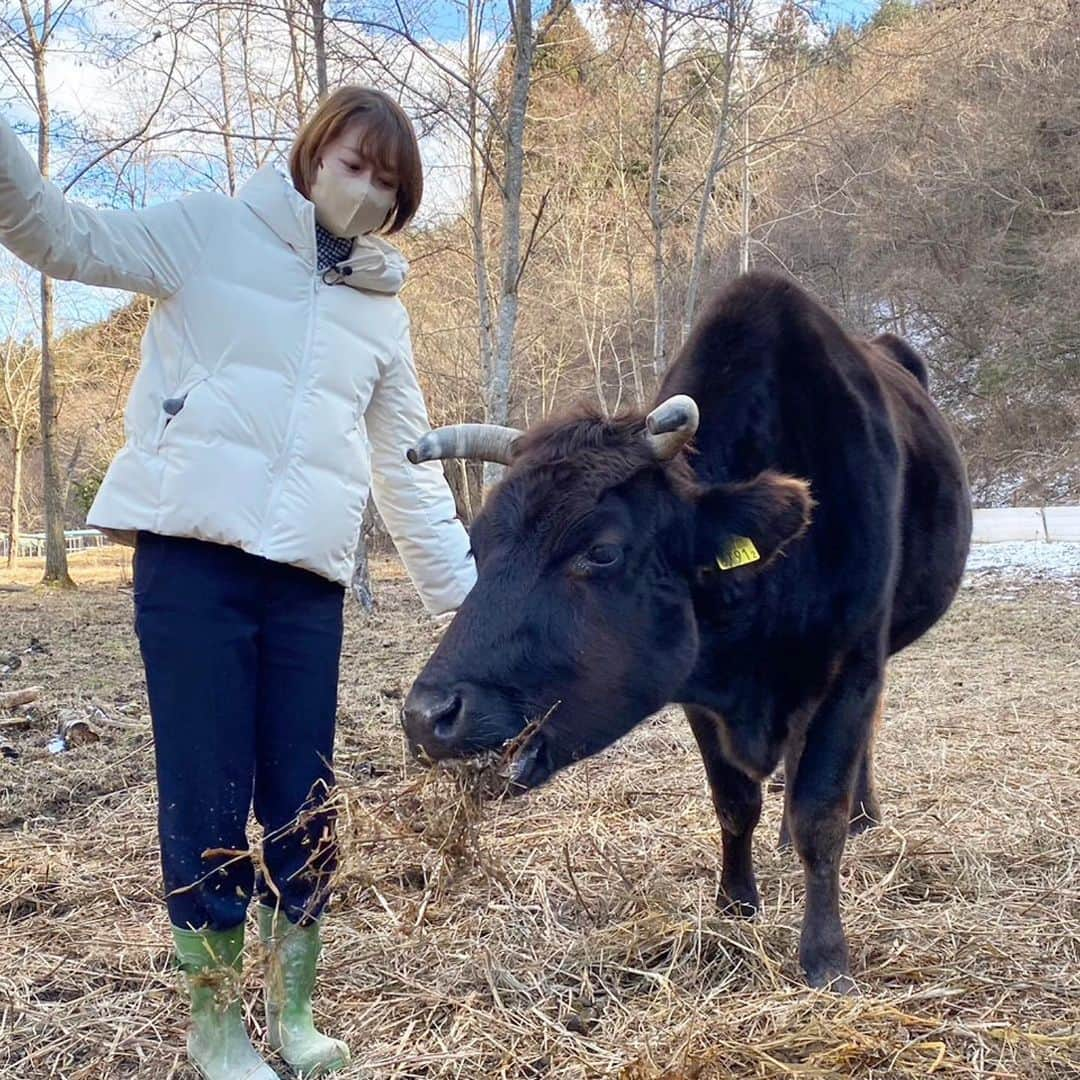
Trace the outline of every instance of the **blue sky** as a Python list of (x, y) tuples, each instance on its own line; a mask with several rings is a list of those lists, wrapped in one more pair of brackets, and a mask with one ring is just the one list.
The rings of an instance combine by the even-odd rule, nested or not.
[[(861, 22), (879, 6), (879, 0), (807, 0), (814, 12), (815, 17), (827, 25), (836, 25)], [(466, 31), (462, 6), (445, 0), (436, 0), (426, 8), (427, 14), (424, 21), (424, 31), (440, 40), (445, 40), (462, 37)], [(491, 6), (494, 17), (500, 21), (505, 21), (505, 5), (496, 0)], [(354, 6), (347, 1), (329, 5), (329, 10), (346, 13)], [(357, 12), (360, 18), (366, 9), (361, 3)]]
[(839, 25), (845, 23), (859, 23), (871, 14), (879, 5), (877, 0), (870, 2), (866, 0), (825, 0), (819, 5), (820, 18), (829, 25)]

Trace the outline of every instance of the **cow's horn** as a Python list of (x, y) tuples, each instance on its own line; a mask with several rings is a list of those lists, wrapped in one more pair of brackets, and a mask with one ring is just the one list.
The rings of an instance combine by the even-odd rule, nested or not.
[(487, 461), (505, 465), (511, 464), (513, 444), (523, 433), (517, 429), (491, 424), (459, 424), (436, 429), (428, 433), (412, 448), (407, 451), (408, 460), (414, 464), (431, 460), (458, 458), (469, 460)]
[(693, 398), (680, 394), (668, 398), (651, 411), (646, 418), (646, 438), (656, 457), (661, 461), (674, 457), (695, 434), (699, 423), (699, 409)]

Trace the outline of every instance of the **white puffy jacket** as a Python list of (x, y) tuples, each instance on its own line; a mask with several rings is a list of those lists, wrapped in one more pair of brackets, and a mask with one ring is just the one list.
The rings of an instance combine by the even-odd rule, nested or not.
[(126, 444), (112, 463), (88, 516), (89, 523), (129, 541), (137, 530), (204, 539), (305, 568), (342, 584), (349, 581), (369, 488), (428, 610), (435, 615), (458, 607), (476, 578), (466, 535), (438, 462), (412, 466), (404, 451), (430, 428), (412, 359), (407, 313), (397, 296), (408, 267), (394, 247), (377, 238), (358, 240), (348, 261), (323, 275), (317, 272), (313, 205), (271, 166), (258, 170), (234, 198), (206, 192), (139, 211), (96, 210), (68, 202), (56, 186), (46, 181), (9, 126), (0, 118), (0, 241), (21, 259), (52, 277), (140, 292), (157, 298), (142, 344), (142, 362), (125, 411)]

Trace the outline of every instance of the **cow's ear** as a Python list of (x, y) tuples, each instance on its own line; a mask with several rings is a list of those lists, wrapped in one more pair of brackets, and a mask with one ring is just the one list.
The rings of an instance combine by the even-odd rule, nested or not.
[(717, 485), (704, 490), (697, 503), (695, 537), (696, 563), (700, 569), (725, 571), (755, 564), (763, 566), (803, 533), (809, 524), (813, 503), (807, 482), (773, 472), (765, 472), (747, 483)]

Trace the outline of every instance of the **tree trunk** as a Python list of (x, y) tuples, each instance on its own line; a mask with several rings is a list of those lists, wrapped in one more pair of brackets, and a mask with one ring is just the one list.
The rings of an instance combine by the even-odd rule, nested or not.
[(366, 541), (362, 531), (358, 542), (355, 557), (354, 570), (351, 582), (351, 590), (354, 597), (364, 612), (368, 614), (373, 612), (375, 605), (374, 596), (370, 580), (370, 572)]
[(296, 25), (295, 13), (291, 0), (286, 0), (284, 6), (286, 23), (289, 36), (290, 56), (293, 79), (293, 91), (297, 122), (302, 122), (305, 114), (304, 101), (304, 60), (301, 49), (301, 34)]
[(237, 178), (229, 83), (226, 59), (226, 37), (222, 23), (223, 17), (220, 7), (216, 12), (217, 58), (223, 109), (223, 129), (222, 134), (227, 173), (228, 189), (230, 196), (236, 194)]
[(477, 0), (470, 0), (467, 10), (469, 43), (468, 95), (469, 99), (469, 227), (473, 256), (473, 279), (476, 289), (476, 310), (477, 318), (476, 341), (480, 354), (480, 368), (483, 375), (488, 421), (495, 422), (490, 409), (489, 387), (495, 372), (495, 320), (492, 314), (487, 269), (487, 239), (484, 234), (484, 205), (485, 167), (480, 142), (484, 136), (480, 119), (480, 87), (483, 76), (480, 53), (481, 27), (477, 20)]
[(653, 368), (655, 376), (658, 382), (667, 366), (664, 247), (664, 220), (660, 200), (663, 112), (667, 54), (670, 25), (670, 10), (665, 6), (661, 12), (661, 20), (651, 133), (648, 210), (652, 229), (654, 298)]
[(472, 497), (468, 464), (465, 460), (460, 458), (455, 460), (459, 475), (459, 483), (461, 499), (461, 504), (467, 526), (471, 526), (475, 516)]
[(624, 143), (625, 123), (621, 88), (617, 103), (618, 174), (622, 211), (620, 215), (622, 231), (622, 244), (627, 287), (628, 314), (627, 345), (634, 387), (635, 401), (638, 408), (644, 408), (646, 397), (641, 365), (636, 344), (638, 325), (639, 305), (635, 281), (634, 262), (635, 243), (631, 236), (632, 209), (627, 183), (628, 159)]
[(740, 273), (748, 273), (752, 262), (750, 248), (751, 198), (750, 128), (749, 123), (749, 104), (744, 102), (741, 202), (741, 218), (739, 260)]
[(319, 101), (323, 101), (328, 96), (328, 84), (327, 61), (325, 34), (325, 0), (312, 0), (313, 33), (316, 67), (317, 92)]
[(476, 0), (470, 0), (467, 10), (468, 26), (468, 114), (470, 231), (473, 253), (473, 263), (478, 315), (478, 344), (480, 356), (480, 367), (486, 386), (493, 372), (493, 319), (487, 267), (487, 253), (483, 216), (484, 168), (479, 142), (483, 137), (478, 116), (479, 106), (478, 88), (482, 77), (479, 52), (480, 40), (480, 28), (477, 21)]
[(739, 10), (738, 0), (729, 0), (727, 7), (727, 24), (724, 63), (724, 82), (721, 106), (697, 215), (682, 326), (682, 341), (686, 340), (692, 328), (698, 300), (704, 259), (704, 236), (717, 178), (727, 145), (730, 113), (731, 90), (736, 53), (741, 37), (741, 28), (738, 24)]
[(11, 570), (15, 568), (17, 561), (17, 553), (21, 527), (20, 513), (21, 505), (22, 466), (24, 451), (24, 447), (20, 433), (15, 432), (12, 466), (11, 493), (9, 510), (7, 569)]
[[(510, 5), (514, 24), (514, 63), (505, 139), (505, 167), (502, 196), (503, 208), (500, 289), (495, 343), (487, 392), (488, 422), (505, 425), (508, 421), (514, 338), (518, 319), (521, 264), (521, 240), (520, 231), (524, 165), (524, 136), (535, 42), (533, 34), (531, 0), (518, 0)], [(485, 486), (496, 480), (501, 473), (501, 466), (485, 462), (484, 474)]]
[[(75, 587), (69, 575), (64, 529), (63, 486), (58, 463), (57, 426), (58, 405), (55, 368), (52, 346), (53, 324), (53, 288), (51, 279), (42, 273), (40, 280), (41, 326), (40, 419), (42, 452), (46, 542), (46, 561), (43, 583), (67, 587)], [(46, 33), (50, 27), (52, 14), (50, 0), (45, 0), (42, 19), (43, 30), (40, 39), (33, 40), (33, 57), (37, 106), (39, 118), (38, 137), (38, 166), (43, 176), (48, 176), (50, 143), (50, 111), (46, 77)], [(33, 26), (28, 9), (23, 6), (29, 34), (33, 35)]]
[(75, 587), (69, 575), (65, 537), (63, 483), (58, 462), (57, 416), (58, 408), (55, 380), (55, 367), (52, 349), (53, 303), (53, 284), (51, 278), (41, 274), (41, 355), (40, 420), (42, 453), (46, 543), (46, 561), (43, 582), (66, 588)]
[(364, 612), (369, 615), (376, 609), (376, 599), (371, 581), (368, 551), (371, 545), (371, 540), (376, 528), (376, 517), (373, 503), (369, 498), (364, 514), (355, 554), (354, 569), (350, 587), (354, 597)]

